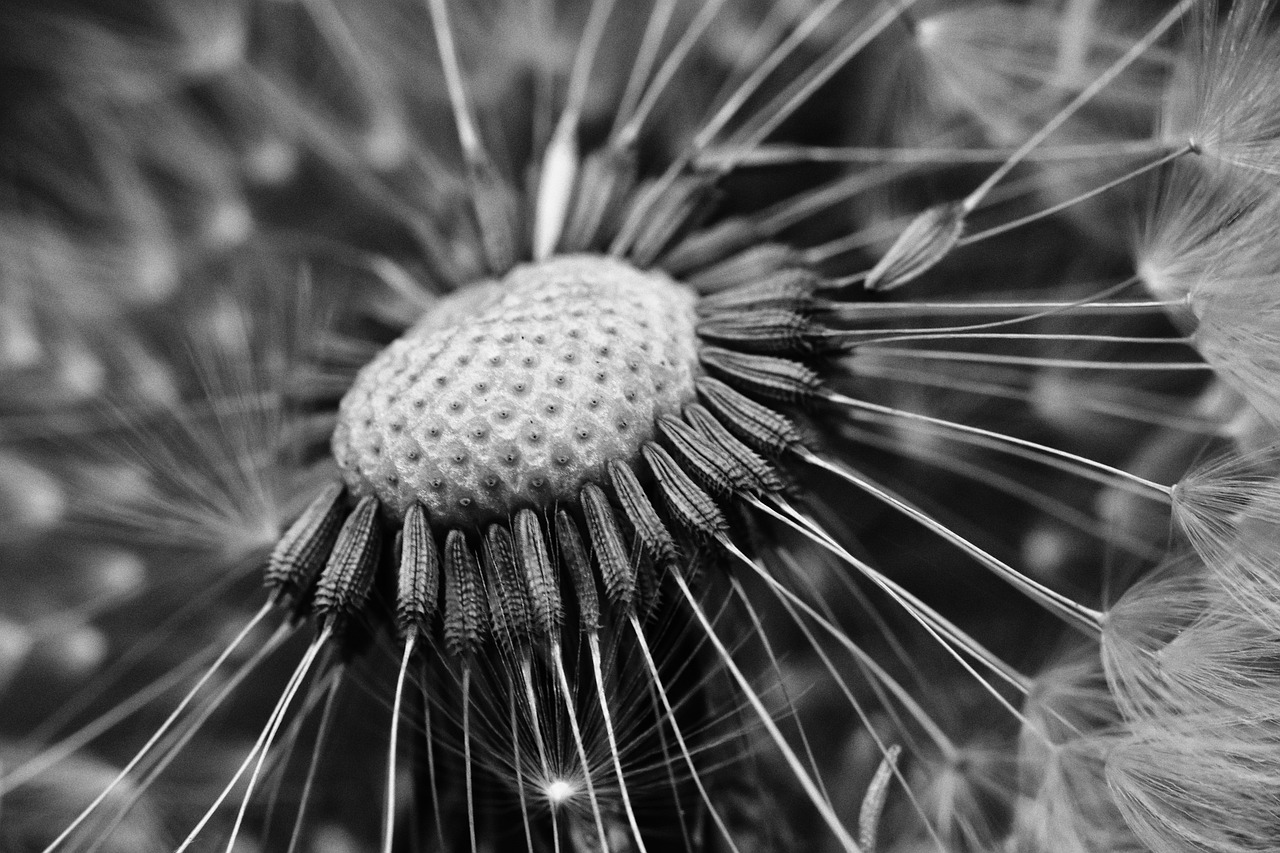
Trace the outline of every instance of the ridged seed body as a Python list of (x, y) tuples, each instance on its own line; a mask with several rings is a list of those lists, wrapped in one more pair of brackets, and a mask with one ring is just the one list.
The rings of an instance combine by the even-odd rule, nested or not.
[(584, 482), (603, 479), (610, 460), (636, 460), (644, 442), (653, 438), (657, 416), (678, 411), (693, 398), (697, 359), (693, 292), (660, 273), (643, 272), (614, 259), (581, 254), (516, 267), (501, 281), (449, 297), (363, 368), (342, 401), (332, 446), (346, 483), (356, 496), (374, 494), (399, 517), (415, 499), (425, 506), (435, 524), (468, 526), (506, 519), (522, 507), (547, 508), (558, 502), (575, 502)]

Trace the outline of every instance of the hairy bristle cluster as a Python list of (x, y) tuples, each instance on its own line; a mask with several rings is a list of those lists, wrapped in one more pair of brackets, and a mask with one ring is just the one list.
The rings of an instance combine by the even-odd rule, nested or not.
[(506, 517), (522, 507), (543, 507), (574, 498), (585, 481), (599, 478), (610, 460), (634, 458), (642, 443), (652, 438), (655, 418), (678, 410), (692, 396), (695, 364), (693, 294), (659, 273), (643, 273), (617, 261), (591, 256), (569, 256), (515, 268), (497, 288), (486, 289), (454, 326), (442, 327), (431, 313), (363, 369), (342, 402), (332, 449), (353, 494), (374, 495), (399, 518), (416, 501), (424, 505), (438, 524), (477, 525)]

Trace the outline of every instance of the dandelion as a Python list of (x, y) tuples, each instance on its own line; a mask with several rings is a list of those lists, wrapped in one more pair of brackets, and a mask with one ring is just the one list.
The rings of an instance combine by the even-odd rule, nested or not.
[[(96, 614), (73, 599), (44, 606), (51, 625), (114, 624), (125, 644), (79, 692), (48, 690), (32, 756), (0, 775), (0, 798), (30, 792), (89, 744), (107, 745), (127, 722), (141, 733), (108, 750), (118, 768), (74, 814), (43, 820), (39, 850), (93, 849), (112, 840), (154, 796), (182, 802), (167, 849), (319, 849), (339, 836), (354, 849), (734, 849), (805, 844), (849, 852), (915, 849), (1160, 849), (1166, 838), (1218, 839), (1222, 823), (1198, 812), (1189, 831), (1139, 772), (1141, 756), (1167, 756), (1201, 718), (1196, 689), (1153, 694), (1144, 631), (1196, 597), (1144, 610), (1141, 588), (1111, 607), (1106, 573), (1072, 574), (1071, 563), (1149, 568), (1166, 543), (1133, 521), (1147, 512), (1172, 517), (1221, 585), (1223, 618), (1264, 635), (1276, 596), (1253, 540), (1275, 512), (1269, 479), (1222, 466), (1149, 478), (1129, 454), (1176, 432), (1190, 446), (1224, 435), (1227, 416), (1191, 406), (1215, 370), (1248, 396), (1256, 386), (1230, 370), (1201, 271), (1231, 259), (1228, 232), (1244, 223), (1259, 272), (1271, 258), (1249, 215), (1270, 196), (1209, 222), (1187, 206), (1164, 218), (1137, 268), (1091, 252), (1058, 213), (1206, 157), (1227, 169), (1243, 157), (1201, 135), (1118, 144), (1144, 164), (1038, 209), (1006, 216), (1021, 166), (1034, 162), (1038, 194), (1072, 157), (1052, 141), (1090, 109), (1123, 110), (1178, 65), (1174, 32), (1196, 3), (1174, 3), (1131, 32), (1074, 3), (1061, 13), (1027, 6), (991, 36), (1008, 43), (1013, 73), (972, 49), (995, 11), (927, 14), (912, 2), (806, 4), (755, 20), (749, 62), (724, 62), (725, 26), (754, 20), (741, 3), (539, 4), (471, 9), (442, 0), (362, 6), (310, 0), (223, 7), (199, 16), (163, 1), (145, 14), (160, 47), (121, 46), (116, 21), (83, 25), (121, 86), (179, 126), (150, 139), (124, 121), (98, 152), (112, 167), (157, 161), (130, 199), (176, 184), (179, 201), (154, 220), (182, 262), (172, 291), (110, 313), (133, 357), (107, 360), (94, 405), (13, 405), (1, 422), (14, 475), (48, 487), (15, 494), (23, 566), (59, 532), (136, 556), (138, 570)], [(960, 111), (982, 124), (990, 148), (965, 156), (899, 148), (859, 153), (823, 129), (825, 104), (863, 76), (867, 52), (906, 38), (933, 81), (955, 63), (931, 146)], [(929, 199), (914, 219), (852, 228), (849, 210), (879, 186), (905, 193), (926, 167), (964, 185), (976, 163), (984, 177), (959, 200)], [(1087, 657), (1047, 664), (1035, 654), (1066, 630), (1082, 635)], [(1227, 716), (1224, 766), (1268, 745)], [(1245, 9), (1212, 33), (1257, 44), (1266, 18)], [(1019, 257), (1015, 245), (1040, 230), (1029, 257), (1066, 240), (1079, 266)], [(1197, 334), (1179, 334), (1164, 313), (1202, 294)], [(42, 636), (25, 620), (15, 659), (35, 655)], [(1192, 74), (1222, 77), (1236, 66), (1192, 60)], [(880, 163), (833, 179), (822, 163)], [(1185, 770), (1166, 759), (1149, 767), (1174, 779)], [(1221, 238), (1208, 263), (1186, 257)], [(1080, 411), (1106, 425), (1083, 435)]]

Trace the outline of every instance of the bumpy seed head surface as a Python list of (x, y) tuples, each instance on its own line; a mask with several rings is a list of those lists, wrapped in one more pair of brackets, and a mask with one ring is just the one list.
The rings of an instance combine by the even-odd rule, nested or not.
[(349, 489), (358, 496), (374, 494), (399, 517), (415, 499), (425, 506), (435, 524), (467, 527), (507, 518), (523, 507), (546, 508), (558, 502), (575, 502), (584, 482), (603, 479), (608, 461), (638, 459), (641, 446), (653, 437), (657, 416), (678, 411), (693, 398), (697, 360), (693, 293), (660, 273), (644, 272), (608, 257), (564, 256), (515, 268), (501, 281), (451, 296), (364, 367), (342, 401), (332, 447)]

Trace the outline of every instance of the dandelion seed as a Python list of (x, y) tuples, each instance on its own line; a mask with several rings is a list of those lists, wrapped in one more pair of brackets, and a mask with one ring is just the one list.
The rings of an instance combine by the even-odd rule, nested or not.
[(913, 221), (876, 266), (866, 275), (865, 286), (873, 290), (885, 290), (895, 288), (915, 278), (932, 267), (954, 248), (963, 233), (965, 210), (961, 204), (944, 204), (928, 210)]

